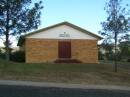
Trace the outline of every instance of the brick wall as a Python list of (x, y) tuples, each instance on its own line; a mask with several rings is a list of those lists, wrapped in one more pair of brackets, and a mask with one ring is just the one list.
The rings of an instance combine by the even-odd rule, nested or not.
[(83, 62), (84, 63), (98, 63), (98, 56), (97, 41), (95, 40), (73, 40), (71, 41), (72, 47), (72, 57), (73, 59), (77, 59)]
[[(58, 57), (58, 40), (41, 39), (37, 39), (27, 38), (26, 41), (25, 46), (26, 44), (25, 48), (26, 52), (26, 62), (29, 63), (38, 63), (47, 62), (51, 62), (55, 61)], [(77, 59), (83, 62), (84, 63), (98, 63), (98, 56), (97, 41), (95, 40), (71, 40), (71, 51), (72, 59)]]
[(58, 56), (58, 49), (57, 51), (58, 47), (58, 43), (57, 40), (53, 41), (53, 40), (37, 39), (26, 39), (26, 50), (25, 48), (26, 52), (26, 62), (29, 63), (36, 63), (49, 62), (53, 62)]

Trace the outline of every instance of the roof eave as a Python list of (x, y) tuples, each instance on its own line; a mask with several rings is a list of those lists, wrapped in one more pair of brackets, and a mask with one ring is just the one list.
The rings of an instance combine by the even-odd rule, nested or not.
[(73, 28), (85, 33), (85, 34), (89, 34), (89, 35), (94, 37), (98, 40), (104, 39), (103, 38), (95, 34), (93, 34), (93, 33), (82, 28), (71, 23), (64, 21), (66, 22), (59, 23), (45, 28), (35, 31), (32, 32), (28, 34), (26, 34), (20, 37), (18, 42), (17, 46), (22, 46), (22, 45), (25, 40), (25, 38), (34, 34), (39, 33), (42, 31), (44, 31), (58, 26), (63, 25), (67, 25)]

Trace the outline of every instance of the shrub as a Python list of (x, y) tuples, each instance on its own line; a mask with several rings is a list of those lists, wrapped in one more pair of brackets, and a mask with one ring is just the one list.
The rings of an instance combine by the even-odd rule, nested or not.
[(0, 57), (1, 59), (5, 59), (5, 53), (0, 53)]
[(101, 51), (99, 51), (98, 54), (98, 59), (100, 60), (104, 60), (104, 53), (103, 55)]
[(127, 62), (130, 62), (130, 59), (128, 59)]
[(0, 50), (0, 57), (1, 59), (5, 59), (5, 53), (3, 53), (1, 47)]
[(23, 51), (18, 51), (11, 53), (10, 58), (11, 61), (20, 62), (25, 62), (25, 52)]

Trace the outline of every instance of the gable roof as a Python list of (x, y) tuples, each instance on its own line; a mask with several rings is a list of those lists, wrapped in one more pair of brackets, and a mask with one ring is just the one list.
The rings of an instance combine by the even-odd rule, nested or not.
[(99, 40), (100, 40), (103, 38), (95, 34), (80, 27), (68, 22), (61, 22), (63, 23), (59, 23), (45, 28), (35, 31), (20, 37), (20, 38), (17, 45), (20, 46), (23, 44), (26, 37), (29, 36), (39, 33), (43, 31), (49, 30), (49, 29), (57, 27), (62, 25), (66, 25), (71, 27), (84, 33), (94, 37)]

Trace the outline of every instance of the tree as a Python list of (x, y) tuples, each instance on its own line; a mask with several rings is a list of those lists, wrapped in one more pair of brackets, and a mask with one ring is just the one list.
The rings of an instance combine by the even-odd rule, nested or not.
[(14, 36), (18, 36), (24, 33), (33, 29), (37, 29), (40, 24), (40, 20), (41, 10), (43, 8), (42, 5), (42, 1), (40, 1), (36, 3), (32, 4), (34, 3), (30, 0), (0, 0), (0, 38), (3, 38), (4, 36), (5, 40), (6, 56), (6, 60), (9, 61), (9, 47), (10, 41), (11, 43), (10, 37)]
[[(117, 55), (116, 57), (117, 53), (117, 44), (120, 39), (124, 39), (127, 35), (127, 39), (129, 36), (128, 32), (130, 29), (130, 23), (129, 10), (128, 10), (124, 7), (121, 6), (122, 2), (122, 0), (108, 0), (106, 4), (106, 5), (105, 9), (108, 15), (107, 20), (101, 23), (102, 25), (102, 29), (103, 27), (102, 31), (98, 32), (102, 35), (105, 36), (105, 40), (104, 41), (105, 43), (109, 43), (109, 44), (114, 42), (115, 54), (115, 60), (114, 58), (115, 62), (114, 71), (117, 72)], [(128, 5), (129, 4), (126, 4), (126, 8)]]
[(121, 59), (126, 59), (126, 62), (130, 57), (130, 41), (122, 41), (124, 42), (120, 42), (119, 45), (120, 51), (120, 55)]
[(107, 60), (113, 60), (113, 49), (114, 45), (112, 44), (106, 44), (102, 43), (102, 46), (105, 51), (105, 56)]

